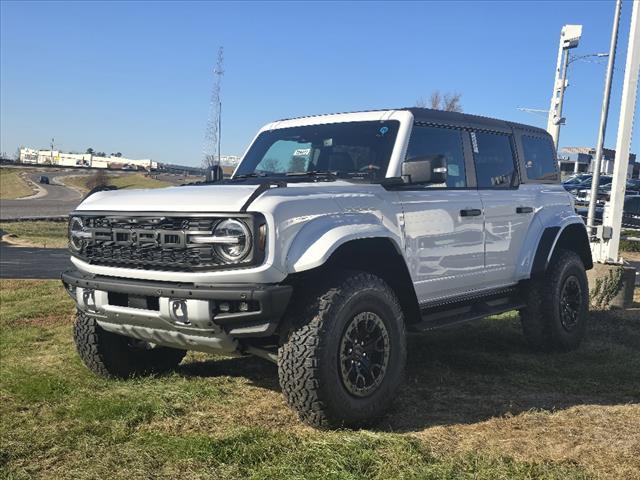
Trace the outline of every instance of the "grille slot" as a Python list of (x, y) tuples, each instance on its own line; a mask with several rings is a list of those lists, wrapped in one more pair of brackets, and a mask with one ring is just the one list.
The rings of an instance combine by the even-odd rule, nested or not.
[(78, 253), (80, 257), (94, 264), (132, 268), (187, 271), (224, 265), (215, 254), (212, 245), (189, 243), (189, 235), (210, 233), (222, 218), (210, 217), (203, 218), (193, 217), (137, 217), (106, 216), (83, 216), (83, 221), (86, 230), (92, 233), (91, 239), (87, 239)]

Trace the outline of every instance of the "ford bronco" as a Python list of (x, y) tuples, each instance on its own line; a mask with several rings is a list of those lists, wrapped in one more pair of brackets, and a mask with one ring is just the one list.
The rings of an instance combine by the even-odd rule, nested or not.
[(179, 365), (187, 350), (257, 355), (277, 363), (283, 396), (304, 422), (319, 427), (363, 425), (383, 415), (401, 383), (406, 359), (406, 335), (518, 309), (526, 339), (533, 348), (551, 351), (575, 349), (585, 334), (588, 315), (588, 288), (585, 270), (593, 267), (585, 224), (575, 212), (572, 197), (561, 187), (554, 145), (546, 131), (529, 126), (477, 116), (415, 108), (401, 109), (315, 116), (272, 122), (260, 130), (230, 179), (162, 189), (100, 192), (89, 195), (69, 217), (69, 244), (74, 270), (63, 273), (62, 281), (79, 308), (74, 332), (78, 353), (88, 368), (101, 376), (122, 377), (165, 372)]

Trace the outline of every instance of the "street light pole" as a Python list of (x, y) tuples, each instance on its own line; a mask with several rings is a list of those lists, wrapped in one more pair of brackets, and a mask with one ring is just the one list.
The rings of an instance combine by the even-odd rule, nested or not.
[(547, 130), (552, 137), (557, 150), (561, 123), (565, 122), (562, 116), (562, 110), (565, 90), (568, 85), (567, 78), (567, 70), (569, 63), (569, 50), (578, 46), (579, 41), (582, 31), (582, 25), (564, 25), (561, 31), (561, 35), (557, 60), (556, 73), (548, 118)]
[(595, 160), (593, 164), (593, 173), (590, 196), (590, 201), (588, 210), (587, 223), (591, 236), (593, 228), (599, 183), (600, 172), (606, 131), (611, 89), (617, 44), (619, 22), (621, 10), (622, 0), (617, 0), (616, 2), (608, 61), (601, 112), (598, 137)]

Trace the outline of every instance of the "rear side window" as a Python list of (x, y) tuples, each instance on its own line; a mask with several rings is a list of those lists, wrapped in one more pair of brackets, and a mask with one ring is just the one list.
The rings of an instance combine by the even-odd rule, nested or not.
[(531, 180), (540, 180), (549, 181), (558, 180), (558, 174), (552, 144), (548, 138), (528, 136), (521, 136), (522, 142), (527, 178)]
[(472, 132), (471, 134), (477, 178), (477, 184), (479, 188), (510, 188), (513, 183), (515, 175), (514, 157), (510, 138), (508, 135), (484, 132)]
[[(413, 129), (407, 151), (406, 162), (419, 157), (435, 157), (442, 156), (446, 160), (447, 168), (447, 178), (446, 187), (451, 188), (463, 188), (467, 186), (462, 135), (462, 131), (454, 129), (441, 127), (429, 127), (416, 125)], [(427, 187), (442, 187), (445, 185), (439, 184), (427, 185)]]

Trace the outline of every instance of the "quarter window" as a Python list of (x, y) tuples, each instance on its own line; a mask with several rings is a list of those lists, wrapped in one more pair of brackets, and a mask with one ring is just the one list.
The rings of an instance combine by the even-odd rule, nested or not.
[(508, 135), (484, 132), (472, 132), (472, 143), (476, 168), (477, 182), (479, 188), (511, 188), (515, 173), (513, 150), (511, 146), (511, 141)]
[[(446, 187), (451, 188), (463, 188), (467, 186), (462, 135), (461, 131), (455, 129), (440, 127), (425, 127), (416, 125), (413, 129), (407, 151), (406, 160), (409, 162), (413, 159), (420, 157), (441, 156), (446, 160), (447, 170), (447, 176)], [(443, 184), (431, 184), (426, 187), (441, 187), (446, 186)]]
[(527, 178), (533, 180), (558, 180), (558, 174), (552, 144), (549, 139), (540, 137), (522, 136), (522, 142)]

